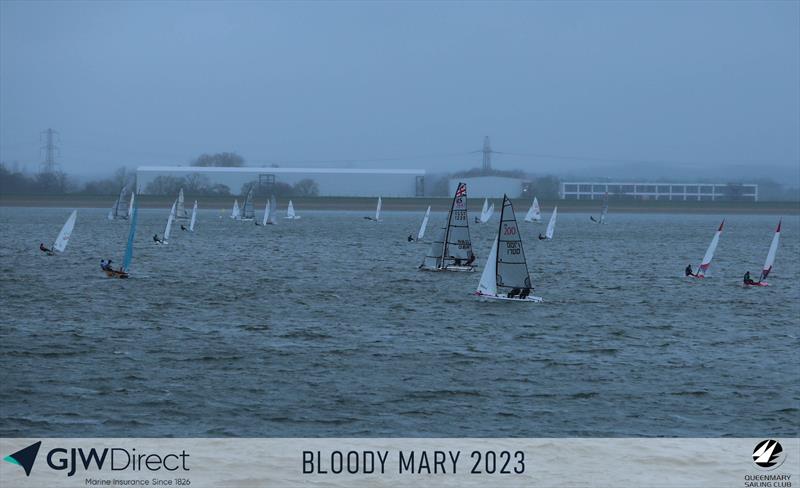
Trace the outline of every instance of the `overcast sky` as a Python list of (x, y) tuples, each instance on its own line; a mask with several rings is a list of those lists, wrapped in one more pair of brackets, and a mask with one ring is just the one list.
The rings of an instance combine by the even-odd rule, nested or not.
[(482, 136), (490, 135), (495, 150), (518, 154), (495, 154), (495, 168), (605, 176), (648, 175), (744, 177), (767, 176), (797, 182), (800, 170), (800, 2), (688, 2), (384, 3), (44, 2), (1, 2), (0, 7), (0, 159), (36, 169), (41, 159), (39, 133), (50, 126), (60, 133), (60, 164), (71, 173), (109, 172), (122, 165), (185, 164), (203, 152), (236, 151), (251, 164), (319, 165), (321, 161), (387, 159), (354, 166), (457, 170), (479, 165)]

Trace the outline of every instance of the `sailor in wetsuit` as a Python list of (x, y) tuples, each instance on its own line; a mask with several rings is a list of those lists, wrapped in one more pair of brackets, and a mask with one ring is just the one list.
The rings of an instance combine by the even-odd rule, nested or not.
[(409, 242), (413, 242), (414, 240), (413, 235), (411, 234), (409, 234), (407, 238), (408, 243)]
[(685, 275), (686, 277), (691, 276), (696, 276), (696, 274), (694, 274), (690, 263), (686, 268), (685, 271)]
[(161, 243), (164, 241), (158, 237), (158, 234), (154, 234), (153, 239), (154, 242), (157, 243)]
[(47, 248), (43, 243), (40, 243), (40, 248), (39, 246), (40, 251), (47, 253), (52, 253), (52, 250)]
[(752, 279), (749, 271), (746, 271), (743, 278), (743, 283), (746, 285), (753, 285), (757, 283), (752, 280)]

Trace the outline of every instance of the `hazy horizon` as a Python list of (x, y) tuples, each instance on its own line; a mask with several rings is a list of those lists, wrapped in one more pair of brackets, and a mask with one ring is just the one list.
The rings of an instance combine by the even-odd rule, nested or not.
[(800, 2), (744, 2), (396, 3), (165, 3), (0, 2), (0, 160), (36, 171), (41, 161), (39, 133), (50, 127), (60, 133), (58, 161), (65, 172), (78, 175), (105, 175), (122, 166), (187, 164), (201, 153), (238, 152), (249, 165), (391, 167), (451, 172), (480, 166), (482, 137), (491, 136), (494, 168), (567, 176), (662, 178), (772, 179), (797, 187), (800, 173)]

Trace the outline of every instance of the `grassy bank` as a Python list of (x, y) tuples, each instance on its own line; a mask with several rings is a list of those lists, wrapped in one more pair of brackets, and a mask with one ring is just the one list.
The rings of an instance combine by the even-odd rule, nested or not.
[[(795, 215), (800, 213), (800, 202), (697, 202), (669, 201), (610, 201), (610, 211), (632, 213), (643, 212), (666, 213), (739, 213)], [(115, 197), (106, 195), (19, 195), (5, 194), (0, 196), (0, 207), (55, 207), (78, 208), (109, 208), (113, 203)], [(370, 211), (375, 209), (375, 198), (345, 197), (292, 197), (297, 210), (347, 210)], [(444, 211), (450, 206), (451, 198), (422, 197), (418, 198), (383, 198), (383, 210), (423, 211), (430, 204), (434, 211)], [(560, 212), (599, 212), (600, 202), (587, 200), (542, 201), (543, 210), (548, 211), (557, 203)], [(217, 197), (198, 197), (200, 207), (204, 209), (230, 209), (235, 196)], [(168, 208), (174, 197), (143, 195), (139, 199), (140, 208)], [(517, 199), (514, 202), (517, 212), (526, 212), (530, 204), (528, 200)], [(474, 198), (470, 200), (470, 210), (479, 210), (483, 199)], [(263, 207), (265, 198), (256, 198), (257, 209)], [(188, 208), (195, 197), (187, 195), (186, 199)], [(500, 199), (494, 199), (495, 205), (499, 211)], [(284, 207), (286, 198), (278, 204)]]

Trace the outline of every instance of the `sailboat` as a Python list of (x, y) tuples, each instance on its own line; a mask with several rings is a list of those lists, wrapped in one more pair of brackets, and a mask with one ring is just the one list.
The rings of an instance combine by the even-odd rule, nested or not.
[(194, 232), (194, 227), (196, 222), (196, 218), (198, 205), (197, 199), (196, 201), (195, 199), (192, 212), (191, 217), (189, 229), (190, 232)]
[(177, 200), (176, 210), (176, 214), (175, 218), (179, 220), (189, 220), (189, 214), (185, 208), (184, 199), (184, 193), (182, 188), (180, 188)]
[(126, 187), (122, 187), (118, 196), (113, 206), (110, 210), (107, 216), (108, 220), (127, 219), (129, 216), (124, 205), (124, 199), (126, 191)]
[(542, 302), (542, 297), (528, 295), (533, 289), (524, 252), (523, 245), (511, 201), (504, 195), (497, 237), (494, 241), (477, 289), (475, 293), (479, 297), (487, 299), (532, 302)]
[(232, 219), (239, 219), (241, 214), (240, 213), (240, 207), (239, 209), (238, 199), (235, 199), (235, 200), (230, 217)]
[(242, 212), (240, 220), (245, 221), (253, 221), (255, 217), (254, 204), (254, 189), (253, 185), (251, 185), (246, 195), (242, 208)]
[(77, 211), (75, 209), (70, 215), (62, 227), (52, 246), (49, 250), (42, 249), (48, 255), (54, 255), (54, 251), (61, 253), (65, 251), (67, 245), (75, 225), (77, 215)]
[(431, 210), (431, 206), (428, 206), (419, 229), (416, 240), (418, 241), (422, 240), (426, 231), (427, 226)]
[(446, 223), (435, 240), (432, 244), (419, 269), (430, 271), (455, 271), (470, 272), (476, 268), (473, 264), (476, 258), (472, 250), (469, 228), (467, 205), (467, 192), (465, 183), (459, 183), (453, 199)]
[(758, 282), (750, 283), (749, 286), (769, 286), (769, 282), (765, 282), (773, 267), (780, 238), (781, 224), (780, 219), (775, 232), (761, 273)]
[(266, 222), (267, 225), (275, 225), (277, 222), (277, 204), (276, 199), (273, 194), (270, 199), (269, 210), (269, 215)]
[(365, 216), (364, 219), (372, 221), (379, 222), (381, 221), (380, 216), (382, 204), (382, 200), (381, 197), (378, 197), (377, 206), (376, 205), (375, 217)]
[(117, 270), (112, 269), (109, 265), (102, 269), (108, 277), (117, 278), (129, 278), (129, 271), (133, 253), (133, 245), (135, 237), (138, 214), (138, 205), (134, 205), (133, 212), (130, 219), (128, 239), (126, 245), (122, 266)]
[(541, 214), (540, 207), (538, 201), (536, 197), (534, 197), (532, 204), (525, 217), (525, 222), (541, 222)]
[(494, 210), (494, 204), (489, 205), (488, 199), (485, 198), (480, 217), (476, 223), (486, 223), (490, 219), (493, 214)]
[(608, 191), (604, 194), (599, 221), (592, 216), (590, 216), (590, 220), (599, 224), (605, 224), (606, 216), (608, 212)]
[(288, 204), (287, 210), (287, 214), (285, 218), (286, 219), (294, 220), (299, 219), (300, 219), (300, 216), (296, 215), (293, 205), (292, 201), (290, 200)]
[(132, 215), (133, 211), (134, 204), (135, 198), (135, 192), (133, 191), (132, 190), (131, 195), (129, 202), (128, 212), (128, 216)]
[(258, 225), (264, 226), (268, 224), (268, 220), (270, 212), (270, 208), (271, 204), (270, 200), (267, 200), (264, 211), (262, 219), (262, 222), (259, 224), (258, 221), (255, 221), (255, 225), (259, 226)]
[(553, 240), (554, 231), (557, 215), (557, 205), (554, 209), (549, 221), (544, 235), (539, 235), (540, 240)]
[(704, 278), (709, 268), (719, 241), (720, 236), (725, 222), (723, 219), (716, 232), (705, 254), (702, 262), (698, 268), (697, 273), (693, 276), (696, 278)]
[(170, 234), (173, 221), (175, 219), (175, 215), (177, 203), (177, 201), (172, 205), (168, 219), (166, 225), (163, 237), (158, 241), (156, 241), (157, 244), (161, 244), (166, 245), (168, 244)]

